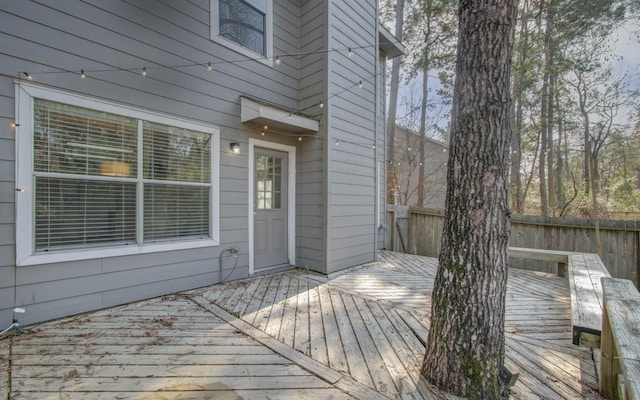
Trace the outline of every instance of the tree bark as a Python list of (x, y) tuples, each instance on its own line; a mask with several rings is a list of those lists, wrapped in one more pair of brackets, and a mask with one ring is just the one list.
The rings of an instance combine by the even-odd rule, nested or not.
[(547, 137), (548, 154), (547, 155), (547, 164), (546, 168), (548, 179), (547, 178), (548, 190), (548, 206), (551, 210), (551, 215), (555, 217), (555, 211), (556, 207), (555, 200), (555, 179), (553, 167), (554, 165), (554, 143), (553, 139), (554, 125), (554, 111), (555, 107), (554, 98), (556, 80), (554, 75), (550, 74), (548, 98)]
[(511, 135), (510, 110), (510, 72), (516, 9), (514, 0), (460, 0), (459, 5), (459, 36), (453, 110), (452, 133), (448, 165), (446, 206), (441, 251), (433, 294), (431, 327), (421, 374), (433, 385), (452, 394), (474, 399), (507, 398), (509, 392), (504, 379), (504, 318), (508, 262), (509, 212), (507, 191), (509, 143)]
[(549, 209), (547, 182), (547, 160), (551, 158), (549, 138), (549, 129), (552, 123), (549, 119), (552, 98), (551, 93), (551, 77), (553, 73), (552, 69), (553, 65), (552, 36), (554, 9), (553, 0), (549, 0), (548, 3), (545, 21), (544, 46), (544, 66), (540, 108), (540, 126), (541, 146), (538, 170), (540, 203), (540, 212), (543, 217), (548, 217), (548, 207)]

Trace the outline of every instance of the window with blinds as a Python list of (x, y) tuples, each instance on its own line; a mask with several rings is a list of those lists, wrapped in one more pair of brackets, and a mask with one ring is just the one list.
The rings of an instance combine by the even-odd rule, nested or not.
[(227, 39), (231, 40), (252, 51), (261, 55), (265, 55), (265, 42), (267, 6), (267, 0), (219, 0), (219, 35)]
[(125, 245), (139, 245), (161, 241), (210, 238), (211, 200), (212, 181), (211, 170), (211, 134), (46, 100), (34, 99), (33, 120), (33, 178), (35, 190), (34, 201), (34, 245), (36, 253), (53, 250)]
[(210, 39), (241, 54), (268, 65), (273, 62), (273, 0), (210, 0)]

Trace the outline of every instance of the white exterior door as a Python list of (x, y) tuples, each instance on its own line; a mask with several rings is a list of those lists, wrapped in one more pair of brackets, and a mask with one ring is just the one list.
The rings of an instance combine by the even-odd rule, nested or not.
[(289, 244), (288, 219), (289, 212), (288, 189), (288, 153), (276, 150), (256, 147), (254, 154), (253, 193), (254, 215), (254, 270), (290, 264), (288, 242)]

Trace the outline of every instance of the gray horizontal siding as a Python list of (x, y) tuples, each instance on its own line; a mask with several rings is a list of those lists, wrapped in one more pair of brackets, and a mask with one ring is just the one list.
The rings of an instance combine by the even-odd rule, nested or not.
[[(316, 134), (317, 138), (306, 139), (298, 145), (296, 190), (298, 194), (296, 206), (296, 264), (321, 272), (326, 272), (326, 227), (326, 182), (325, 161), (326, 115), (329, 105), (323, 109), (318, 108), (320, 101), (327, 102), (326, 80), (327, 74), (327, 53), (304, 55), (299, 59), (299, 72), (300, 84), (299, 101), (300, 107), (306, 114), (318, 117), (320, 121), (320, 132)], [(327, 2), (308, 0), (300, 2), (299, 15), (299, 33), (300, 53), (307, 53), (325, 50), (329, 47), (326, 35)]]
[[(248, 160), (246, 156), (249, 137), (259, 137), (259, 133), (239, 122), (239, 99), (242, 94), (263, 99), (290, 109), (297, 109), (301, 101), (299, 62), (306, 62), (304, 101), (313, 102), (323, 97), (322, 74), (311, 58), (289, 58), (276, 68), (251, 60), (210, 40), (208, 0), (173, 1), (165, 0), (140, 2), (132, 0), (74, 1), (4, 1), (0, 13), (0, 43), (0, 123), (4, 128), (0, 129), (0, 325), (10, 322), (13, 305), (13, 275), (17, 272), (17, 305), (28, 309), (21, 323), (35, 322), (181, 290), (209, 285), (219, 281), (231, 272), (235, 259), (223, 257), (221, 266), (217, 255), (231, 245), (239, 247), (238, 266), (230, 279), (246, 276), (248, 272)], [(33, 77), (33, 83), (220, 127), (220, 247), (20, 267), (15, 270), (14, 181), (14, 133), (8, 128), (14, 117), (14, 83), (17, 71), (28, 71)], [(274, 0), (274, 53), (296, 54), (300, 45), (297, 0)], [(318, 171), (313, 147), (299, 166), (313, 175)], [(239, 141), (242, 151), (240, 155), (229, 155), (228, 148), (230, 141)], [(267, 139), (289, 144), (295, 144), (295, 138), (278, 136)], [(316, 47), (321, 39), (306, 36), (305, 43), (311, 48)], [(81, 67), (88, 74), (87, 79), (78, 79)], [(320, 259), (311, 253), (319, 249), (311, 247), (306, 253), (313, 259)], [(144, 64), (149, 76), (141, 77), (139, 72)], [(207, 71), (205, 67), (210, 60), (215, 70)], [(135, 70), (97, 71), (130, 68)], [(312, 10), (322, 9), (308, 3)]]
[[(376, 78), (373, 72), (378, 59), (378, 50), (374, 47), (377, 21), (375, 1), (350, 2), (345, 0), (333, 0), (330, 19), (332, 48), (354, 48), (352, 58), (341, 52), (331, 53), (331, 78), (329, 85), (331, 93), (341, 93), (333, 99), (329, 124), (331, 133), (328, 179), (328, 255), (328, 273), (364, 262), (371, 261), (375, 256), (375, 169), (376, 151), (372, 147), (375, 141), (376, 117), (374, 110), (375, 103)], [(363, 88), (358, 87), (359, 82), (363, 82)]]

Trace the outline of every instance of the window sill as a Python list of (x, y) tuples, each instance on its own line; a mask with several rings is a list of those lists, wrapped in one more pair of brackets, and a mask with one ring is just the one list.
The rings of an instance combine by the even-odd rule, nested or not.
[(204, 240), (150, 244), (140, 246), (134, 245), (92, 249), (83, 249), (55, 251), (30, 255), (23, 259), (17, 261), (17, 266), (27, 266), (93, 259), (144, 254), (150, 254), (160, 252), (191, 249), (210, 247), (214, 247), (220, 245), (217, 241), (210, 239), (202, 239)]
[(223, 37), (215, 35), (211, 39), (212, 41), (219, 44), (248, 58), (266, 65), (270, 67), (274, 67), (273, 56), (271, 55), (272, 51), (268, 51), (266, 55), (262, 55), (246, 48), (235, 42), (227, 39)]

